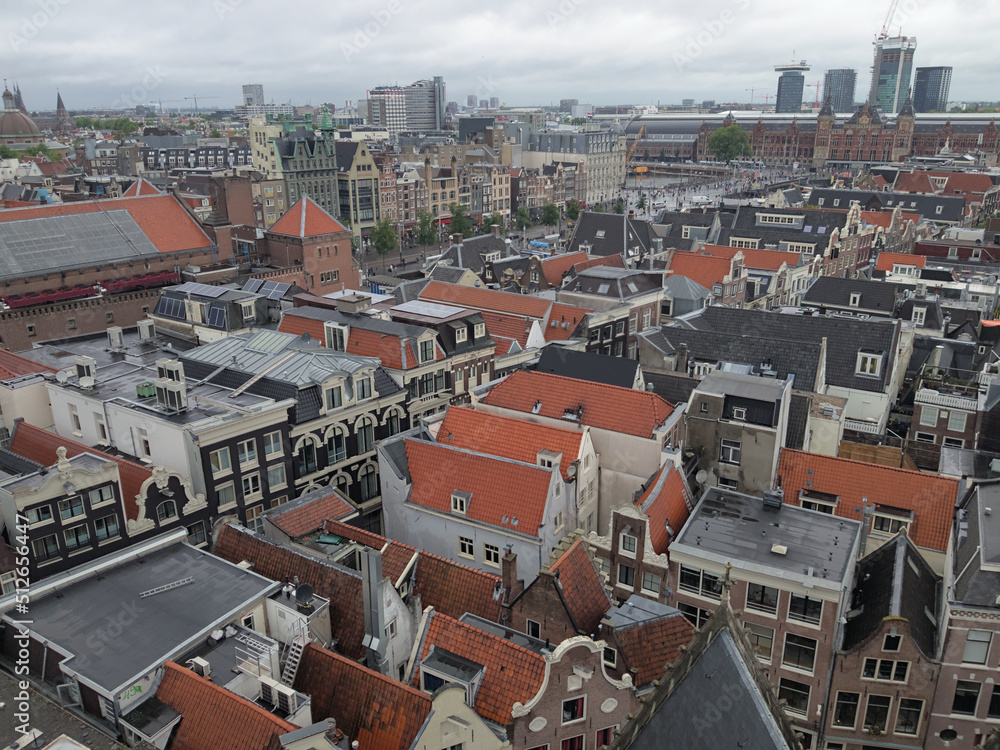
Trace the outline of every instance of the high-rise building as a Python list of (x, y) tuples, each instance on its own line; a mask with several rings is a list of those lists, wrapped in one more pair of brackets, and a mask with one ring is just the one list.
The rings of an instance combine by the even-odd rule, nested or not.
[(476, 108), (478, 101), (476, 94), (471, 94), (467, 96), (467, 102), (466, 106), (469, 108)]
[(824, 78), (823, 101), (829, 100), (835, 112), (842, 113), (852, 112), (854, 108), (857, 76), (857, 71), (853, 69), (833, 69), (827, 71)]
[(490, 109), (493, 110), (499, 109), (500, 103), (499, 97), (490, 97)]
[(368, 91), (369, 123), (374, 126), (386, 128), (391, 134), (406, 131), (421, 131), (442, 130), (446, 117), (445, 85), (442, 77), (438, 76), (431, 80), (420, 80), (408, 86), (383, 86)]
[(259, 107), (263, 107), (264, 103), (263, 84), (244, 84), (242, 88), (244, 106)]
[(570, 112), (572, 107), (579, 104), (579, 100), (574, 98), (572, 99), (568, 98), (566, 99), (561, 99), (560, 104), (559, 111), (567, 113)]
[(953, 67), (920, 67), (915, 70), (913, 101), (914, 108), (916, 112), (946, 111), (950, 93), (950, 87)]
[(886, 114), (895, 114), (907, 99), (910, 90), (913, 68), (913, 62), (917, 41), (915, 37), (893, 37), (876, 40), (871, 89), (868, 104), (880, 107)]
[(781, 74), (778, 84), (775, 112), (780, 113), (796, 113), (801, 111), (804, 88), (804, 73), (811, 68), (805, 61), (793, 62), (775, 66), (775, 70)]

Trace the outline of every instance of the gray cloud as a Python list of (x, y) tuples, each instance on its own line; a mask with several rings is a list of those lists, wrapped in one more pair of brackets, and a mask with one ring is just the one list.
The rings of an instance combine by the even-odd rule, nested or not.
[[(8, 0), (4, 7), (3, 76), (19, 82), (30, 109), (53, 109), (57, 85), (70, 108), (110, 106), (116, 101), (177, 100), (196, 94), (205, 98), (204, 106), (231, 106), (239, 101), (241, 83), (263, 82), (268, 100), (312, 104), (362, 98), (370, 87), (444, 75), (450, 99), (464, 103), (467, 94), (495, 95), (508, 104), (548, 104), (566, 96), (597, 104), (677, 102), (682, 98), (749, 101), (748, 88), (757, 88), (756, 101), (775, 92), (777, 78), (772, 66), (796, 56), (813, 64), (806, 82), (820, 81), (827, 67), (853, 67), (859, 70), (858, 96), (867, 91), (873, 39), (882, 24), (889, 0), (876, 3), (857, 0), (811, 5), (804, 11), (777, 0), (717, 0), (705, 3), (628, 4), (603, 0), (516, 0), (488, 8), (455, 0), (382, 0), (349, 4), (306, 1), (288, 7), (258, 0), (184, 0), (166, 5), (107, 0), (97, 5), (79, 0)], [(953, 65), (953, 99), (996, 100), (990, 30), (1000, 25), (998, 0), (903, 0), (902, 32), (918, 38), (917, 65)], [(150, 85), (149, 69), (160, 71)]]

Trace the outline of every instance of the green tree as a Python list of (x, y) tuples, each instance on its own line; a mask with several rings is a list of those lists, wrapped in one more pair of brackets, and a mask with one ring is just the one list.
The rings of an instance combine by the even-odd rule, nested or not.
[(742, 154), (750, 156), (753, 152), (747, 132), (740, 125), (734, 124), (714, 131), (707, 141), (708, 150), (719, 160), (727, 163)]
[(209, 137), (214, 138), (220, 138), (222, 137), (222, 133), (218, 130), (216, 129), (212, 129)]
[(51, 161), (55, 161), (55, 154), (51, 151), (43, 144), (38, 144), (24, 149), (24, 154), (28, 156), (44, 156)]
[(0, 159), (10, 159), (17, 158), (17, 154), (11, 149), (5, 145), (0, 145)]
[(434, 217), (430, 212), (424, 211), (419, 211), (416, 238), (419, 245), (431, 245), (435, 243), (437, 239), (437, 229), (434, 224)]
[(369, 236), (369, 240), (376, 252), (383, 259), (383, 267), (385, 267), (385, 258), (397, 245), (397, 236), (394, 228), (388, 219), (380, 219), (373, 227)]
[(599, 204), (595, 204), (591, 209), (592, 212), (597, 213), (603, 213), (604, 211), (603, 207)]
[(484, 230), (489, 232), (492, 225), (499, 225), (502, 231), (504, 229), (505, 223), (503, 215), (498, 212), (493, 212), (488, 218), (487, 216), (488, 221), (484, 223)]
[(617, 198), (613, 206), (614, 213), (619, 214), (623, 214), (625, 209), (624, 203), (621, 198)]
[(465, 238), (470, 238), (473, 234), (473, 228), (472, 221), (466, 213), (464, 205), (457, 203), (450, 203), (449, 208), (451, 216), (451, 222), (450, 226), (453, 234), (460, 234)]
[(522, 206), (517, 211), (514, 219), (514, 223), (517, 228), (523, 231), (532, 225), (530, 214), (527, 208)]
[(543, 208), (541, 219), (541, 223), (546, 226), (556, 227), (560, 222), (561, 217), (558, 207), (552, 203), (547, 203)]
[(566, 215), (569, 220), (575, 221), (579, 218), (580, 212), (580, 205), (578, 201), (572, 198), (567, 204), (566, 209)]
[(647, 203), (645, 194), (641, 194), (637, 203), (637, 207), (640, 211), (646, 208)]

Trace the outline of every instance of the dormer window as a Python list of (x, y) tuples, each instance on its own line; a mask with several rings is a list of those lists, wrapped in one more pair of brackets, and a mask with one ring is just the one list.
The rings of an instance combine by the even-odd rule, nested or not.
[(434, 339), (428, 339), (426, 340), (420, 341), (419, 347), (420, 353), (420, 362), (425, 363), (434, 361)]
[(325, 395), (326, 410), (331, 411), (341, 407), (343, 403), (342, 386), (335, 386), (326, 390)]
[(858, 375), (873, 377), (879, 377), (881, 373), (882, 354), (859, 352), (857, 360), (856, 373)]
[(363, 377), (361, 378), (356, 378), (355, 381), (356, 400), (358, 401), (371, 398), (372, 394), (371, 381), (370, 377)]
[(484, 323), (477, 323), (474, 328), (474, 335), (476, 339), (484, 337), (486, 333), (486, 328)]
[(455, 490), (451, 496), (451, 507), (453, 513), (466, 514), (471, 494), (467, 492)]
[(916, 326), (922, 327), (925, 323), (927, 307), (913, 307), (912, 320)]
[(326, 339), (325, 343), (327, 348), (336, 351), (346, 352), (346, 345), (349, 335), (349, 327), (337, 325), (327, 322), (324, 327)]
[(734, 407), (733, 410), (732, 419), (736, 421), (745, 421), (747, 414), (747, 409), (743, 407)]
[(450, 683), (461, 685), (465, 688), (465, 704), (470, 707), (474, 707), (484, 672), (483, 666), (461, 656), (441, 648), (435, 647), (432, 651), (420, 664), (421, 690), (431, 694), (444, 685)]
[(855, 308), (860, 306), (861, 297), (861, 293), (853, 292), (850, 296), (850, 306)]
[(461, 343), (467, 341), (467, 329), (463, 327), (455, 329), (455, 337), (456, 343)]

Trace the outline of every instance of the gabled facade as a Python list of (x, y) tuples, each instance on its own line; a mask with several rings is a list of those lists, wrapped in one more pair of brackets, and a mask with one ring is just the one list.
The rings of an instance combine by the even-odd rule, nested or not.
[[(289, 198), (295, 201), (284, 215), (268, 229), (260, 243), (263, 247), (262, 254), (266, 254), (273, 265), (301, 273), (303, 289), (320, 294), (345, 288), (359, 288), (358, 266), (353, 259), (350, 230), (333, 217), (334, 209), (325, 206), (307, 193), (299, 198)], [(336, 186), (336, 173), (333, 171), (331, 185)], [(290, 184), (289, 193), (294, 194)]]

